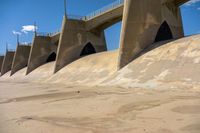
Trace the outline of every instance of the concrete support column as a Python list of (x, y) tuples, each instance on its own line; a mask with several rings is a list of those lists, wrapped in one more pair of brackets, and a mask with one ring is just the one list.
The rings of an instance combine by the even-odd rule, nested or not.
[(19, 70), (27, 66), (28, 62), (29, 55), (30, 53), (31, 46), (25, 45), (18, 45), (14, 56), (12, 67), (11, 72), (11, 76)]
[(77, 59), (78, 59), (82, 56), (80, 56), (81, 52), (87, 43), (91, 43), (94, 48), (96, 52), (101, 52), (107, 50), (104, 33), (103, 31), (100, 31), (98, 35), (95, 34), (88, 31), (87, 30), (86, 26), (86, 22), (81, 20), (76, 20), (68, 19), (65, 15), (63, 19), (62, 29), (59, 42), (58, 49), (57, 53), (58, 53), (56, 60), (55, 68), (54, 72), (56, 72), (58, 71), (65, 66), (74, 61)]
[(1, 70), (1, 76), (5, 74), (6, 73), (11, 70), (13, 60), (15, 52), (11, 51), (7, 51), (3, 61), (3, 64)]
[(52, 42), (51, 37), (49, 36), (35, 36), (33, 41), (29, 57), (28, 65), (26, 74), (28, 74), (38, 67), (46, 63), (46, 62), (48, 58), (53, 52), (56, 53), (57, 49), (57, 44), (53, 43)]
[(174, 1), (164, 0), (125, 0), (124, 10), (122, 23), (122, 27), (120, 43), (120, 48), (119, 61), (118, 68), (120, 69), (136, 58), (139, 53), (154, 42), (160, 27), (164, 21), (168, 24), (173, 36), (173, 38), (178, 38), (183, 36), (183, 31), (180, 12), (178, 7), (174, 4)]
[(0, 56), (0, 70), (1, 70), (4, 58), (4, 56)]

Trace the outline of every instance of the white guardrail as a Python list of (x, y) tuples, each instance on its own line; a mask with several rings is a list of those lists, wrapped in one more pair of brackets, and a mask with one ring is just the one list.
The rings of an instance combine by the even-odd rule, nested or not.
[(89, 20), (95, 17), (96, 16), (97, 16), (103, 13), (118, 7), (124, 4), (124, 0), (118, 0), (102, 8), (97, 10), (92, 13), (89, 14), (82, 18), (82, 20)]
[(124, 0), (118, 0), (106, 6), (91, 13), (85, 16), (70, 15), (67, 15), (68, 18), (77, 20), (81, 20), (86, 21), (91, 19), (95, 17), (108, 11), (121, 6), (124, 4)]

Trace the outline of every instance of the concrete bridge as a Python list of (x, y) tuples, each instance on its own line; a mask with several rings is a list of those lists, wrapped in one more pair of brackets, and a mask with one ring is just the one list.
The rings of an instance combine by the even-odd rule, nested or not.
[[(107, 49), (104, 32), (104, 30), (118, 22), (122, 21), (122, 25), (120, 41), (118, 69), (120, 69), (136, 58), (146, 48), (156, 42), (183, 37), (183, 28), (179, 6), (189, 1), (190, 0), (120, 0), (117, 1), (84, 17), (75, 18), (65, 15), (64, 14), (61, 30), (61, 32), (54, 34), (43, 34), (37, 33), (34, 38), (31, 46), (18, 46), (15, 55), (12, 53), (14, 59), (12, 63), (10, 56), (11, 65), (6, 63), (9, 53), (5, 55), (1, 71), (1, 74), (3, 74), (12, 68), (11, 75), (23, 68), (27, 66), (27, 74), (28, 74), (38, 67), (50, 61), (55, 61), (55, 68), (54, 72), (56, 72), (72, 62), (84, 56), (99, 52), (106, 51)], [(0, 58), (0, 63), (2, 62)]]

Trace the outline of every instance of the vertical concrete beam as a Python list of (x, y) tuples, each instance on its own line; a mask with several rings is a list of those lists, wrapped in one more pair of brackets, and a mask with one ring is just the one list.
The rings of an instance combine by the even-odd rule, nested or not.
[(119, 69), (123, 67), (136, 58), (139, 53), (154, 42), (155, 39), (158, 31), (161, 25), (164, 21), (166, 21), (170, 28), (173, 35), (173, 38), (178, 38), (183, 36), (183, 30), (180, 12), (179, 7), (176, 6), (172, 0), (125, 0), (124, 11), (122, 23), (121, 37), (120, 42), (120, 47), (119, 62), (118, 67)]
[(11, 76), (19, 70), (27, 66), (28, 62), (29, 55), (30, 53), (31, 46), (25, 45), (18, 45), (14, 56), (12, 67), (11, 72)]
[(4, 58), (4, 56), (0, 56), (0, 70), (1, 70)]
[(35, 36), (33, 41), (29, 57), (28, 65), (26, 74), (28, 74), (38, 67), (46, 63), (47, 60), (50, 54), (54, 52), (56, 53), (57, 51), (57, 45), (54, 43), (52, 43), (51, 38), (50, 36)]
[(54, 72), (56, 72), (60, 70), (62, 68), (75, 60), (80, 58), (80, 54), (82, 50), (87, 43), (91, 43), (95, 49), (96, 52), (101, 52), (107, 50), (104, 33), (103, 31), (99, 31), (99, 33), (97, 34), (92, 33), (88, 31), (87, 30), (85, 21), (77, 20), (71, 20), (64, 16), (63, 20), (62, 29), (59, 42), (58, 49), (57, 53), (58, 53), (56, 60), (55, 68)]
[(11, 70), (13, 60), (15, 52), (11, 51), (7, 51), (3, 61), (3, 64), (1, 70), (1, 76), (5, 74), (6, 73)]

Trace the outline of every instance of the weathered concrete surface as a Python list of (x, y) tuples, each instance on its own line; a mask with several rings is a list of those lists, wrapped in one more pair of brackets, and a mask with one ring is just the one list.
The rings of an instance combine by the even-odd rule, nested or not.
[[(170, 30), (171, 30), (169, 34), (172, 34), (172, 38), (178, 38), (183, 37), (183, 30), (180, 12), (179, 8), (174, 2), (176, 1), (167, 1), (153, 0), (155, 1), (149, 0), (125, 0), (124, 11), (122, 25), (122, 29), (120, 43), (120, 54), (119, 63), (118, 67), (119, 69), (123, 67), (133, 60), (141, 51), (149, 45), (151, 45), (156, 39), (157, 34), (159, 30), (165, 30), (161, 32), (161, 34), (165, 32), (167, 27), (169, 31)], [(167, 26), (163, 27), (161, 27), (165, 22)], [(160, 36), (164, 36), (166, 35), (162, 35)]]
[(200, 70), (200, 35), (196, 35), (194, 36), (186, 37), (178, 40), (167, 43), (157, 48), (156, 47), (163, 43), (154, 44), (154, 49), (146, 53), (145, 52), (139, 57), (115, 74), (109, 78), (104, 82), (106, 86), (107, 85), (120, 86), (129, 88), (130, 87), (154, 89), (155, 88), (171, 89), (176, 88), (189, 88), (200, 89), (200, 74), (199, 76)]
[(62, 29), (61, 33), (60, 38), (58, 49), (58, 54), (56, 60), (55, 68), (54, 72), (56, 72), (58, 71), (65, 66), (74, 61), (80, 58), (81, 56), (80, 57), (81, 52), (85, 46), (89, 43), (91, 43), (93, 48), (95, 49), (95, 52), (100, 52), (105, 51), (107, 50), (104, 33), (105, 32), (101, 31), (97, 34), (94, 34), (86, 30), (86, 24), (84, 21), (76, 20), (69, 20), (65, 15), (63, 19)]
[(12, 67), (11, 72), (11, 76), (19, 70), (27, 66), (28, 65), (28, 61), (30, 52), (31, 46), (25, 45), (18, 45), (14, 56)]
[(54, 38), (55, 37), (45, 36), (35, 36), (33, 42), (30, 53), (28, 64), (27, 70), (26, 74), (28, 74), (38, 67), (46, 63), (47, 63), (48, 57), (53, 53), (57, 54), (57, 46), (58, 41), (55, 38), (59, 38), (57, 34), (56, 37)]
[(73, 85), (74, 84), (89, 85), (90, 86), (98, 84), (107, 79), (107, 77), (111, 76), (113, 74), (117, 71), (117, 65), (118, 51), (111, 51), (109, 52), (103, 52), (87, 56), (79, 59), (66, 66), (55, 74), (46, 80), (47, 84), (48, 82), (53, 83), (63, 83), (68, 85), (71, 84)]
[(1, 70), (4, 58), (4, 56), (0, 56), (0, 70)]
[(5, 56), (3, 62), (1, 70), (1, 76), (5, 74), (6, 73), (11, 70), (13, 60), (15, 52), (13, 51), (7, 51)]
[(27, 76), (24, 76), (26, 69), (23, 69), (19, 71), (11, 77), (6, 74), (0, 78), (0, 81), (21, 82), (25, 82), (54, 83), (71, 85), (92, 86), (99, 85), (108, 86), (120, 86), (124, 88), (134, 87), (135, 88), (146, 88), (150, 89), (155, 88), (181, 88), (185, 87), (192, 88), (198, 88), (200, 85), (200, 75), (199, 77), (200, 69), (200, 44), (200, 35), (197, 35), (184, 38), (170, 42), (159, 42), (154, 44), (143, 52), (140, 56), (118, 72), (116, 66), (118, 58), (118, 51), (108, 52), (103, 52), (83, 57), (73, 62), (66, 66), (61, 70), (54, 75), (52, 74), (53, 72), (54, 62), (43, 65), (35, 70)]
[(66, 66), (55, 74), (53, 74), (54, 62), (51, 62), (43, 65), (39, 67), (26, 76), (24, 76), (26, 72), (26, 68), (22, 69), (17, 72), (11, 77), (7, 74), (6, 74), (0, 78), (0, 81), (4, 81), (17, 82), (24, 82), (51, 83), (68, 84), (66, 85), (73, 84), (90, 85), (90, 86), (98, 84), (105, 80), (117, 71), (117, 65), (118, 51), (112, 51), (108, 52), (103, 52), (83, 57), (77, 60)]

